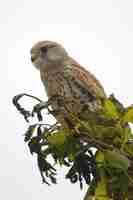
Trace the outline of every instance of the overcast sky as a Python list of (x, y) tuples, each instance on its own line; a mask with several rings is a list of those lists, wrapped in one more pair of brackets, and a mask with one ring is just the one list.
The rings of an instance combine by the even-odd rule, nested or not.
[[(0, 149), (1, 156), (0, 160), (0, 189), (1, 187), (0, 198), (6, 200), (10, 199), (17, 200), (22, 200), (26, 199), (30, 200), (43, 199), (51, 200), (53, 199), (64, 200), (71, 199), (82, 200), (86, 189), (81, 192), (78, 184), (72, 186), (68, 181), (64, 181), (62, 172), (60, 182), (57, 186), (48, 187), (45, 185), (41, 184), (41, 179), (36, 166), (34, 157), (30, 155), (26, 146), (23, 141), (23, 135), (26, 128), (25, 122), (12, 105), (11, 100), (14, 95), (25, 92), (30, 93), (41, 98), (46, 99), (43, 87), (39, 77), (39, 73), (33, 67), (30, 62), (30, 58), (29, 51), (33, 44), (40, 40), (53, 40), (61, 43), (78, 62), (96, 75), (103, 85), (108, 95), (114, 93), (118, 99), (119, 99), (126, 105), (133, 103), (133, 91), (132, 87), (133, 83), (133, 0), (52, 0), (16, 0), (12, 1), (6, 0), (0, 0), (0, 52), (1, 56), (0, 61), (0, 66), (1, 82), (0, 86), (1, 92), (1, 101), (0, 106), (1, 116), (1, 124), (0, 128), (1, 132)], [(66, 195), (62, 198), (62, 192)]]

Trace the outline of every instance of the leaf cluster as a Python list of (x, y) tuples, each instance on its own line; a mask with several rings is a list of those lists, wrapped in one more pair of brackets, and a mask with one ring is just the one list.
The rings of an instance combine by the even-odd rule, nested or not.
[[(30, 95), (23, 94), (15, 96), (13, 100), (14, 104), (27, 121), (29, 117), (34, 118), (37, 114), (38, 121), (36, 124), (28, 125), (24, 140), (28, 144), (31, 154), (37, 154), (37, 160), (38, 166), (43, 182), (48, 184), (53, 183), (57, 183), (56, 176), (56, 165), (65, 166), (69, 169), (65, 177), (73, 183), (79, 182), (82, 189), (84, 180), (89, 187), (85, 200), (90, 200), (94, 199), (101, 200), (107, 200), (111, 199), (118, 200), (131, 200), (133, 196), (133, 135), (130, 127), (130, 123), (133, 123), (133, 105), (126, 108), (112, 95), (107, 99), (103, 100), (101, 110), (93, 112), (85, 105), (81, 113), (77, 116), (70, 112), (71, 119), (75, 123), (73, 127), (65, 129), (58, 123), (51, 125), (43, 123), (43, 116), (41, 113), (41, 105), (42, 101), (35, 97), (40, 102), (39, 105), (35, 106), (32, 112), (25, 110), (18, 102), (23, 95), (34, 97)], [(51, 101), (43, 104), (42, 108), (48, 110), (49, 114), (55, 115), (54, 111), (50, 109)], [(95, 151), (91, 150), (95, 147)]]

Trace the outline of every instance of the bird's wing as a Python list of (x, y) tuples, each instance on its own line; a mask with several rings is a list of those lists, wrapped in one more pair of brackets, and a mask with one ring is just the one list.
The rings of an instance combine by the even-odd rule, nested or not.
[(71, 76), (72, 81), (75, 81), (79, 86), (80, 87), (84, 89), (89, 92), (92, 96), (93, 97), (100, 99), (106, 98), (106, 95), (103, 88), (100, 83), (90, 72), (86, 70), (75, 61), (76, 60), (70, 59), (70, 63), (66, 68), (66, 74), (67, 72), (69, 76)]

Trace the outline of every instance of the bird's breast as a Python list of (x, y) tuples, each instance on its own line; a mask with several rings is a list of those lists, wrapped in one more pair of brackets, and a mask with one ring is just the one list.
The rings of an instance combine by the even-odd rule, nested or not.
[[(61, 71), (55, 71), (51, 73), (49, 72), (41, 73), (41, 79), (44, 85), (48, 98), (55, 97), (53, 96), (60, 97), (64, 100), (64, 102), (65, 106), (70, 107), (68, 108), (72, 111), (77, 110), (77, 109), (77, 105), (79, 109), (78, 101), (80, 94), (79, 96), (79, 92), (77, 88), (75, 88), (72, 81), (68, 79), (66, 79)], [(58, 107), (57, 103), (54, 103), (54, 108), (56, 108)], [(75, 106), (76, 108), (74, 108)]]
[[(76, 78), (72, 78), (72, 76), (69, 76), (70, 75), (69, 72), (67, 77), (67, 73), (64, 74), (61, 70), (51, 70), (53, 71), (49, 71), (41, 72), (41, 78), (45, 88), (48, 98), (55, 97), (59, 97), (63, 99), (64, 103), (64, 107), (69, 109), (70, 111), (75, 113), (80, 112), (84, 104), (89, 104), (87, 103), (94, 104), (91, 102), (95, 102), (95, 97), (93, 97), (89, 91), (89, 87), (88, 90), (85, 88), (83, 86)], [(52, 106), (53, 106), (54, 109), (57, 109), (61, 106), (56, 102), (54, 102)]]

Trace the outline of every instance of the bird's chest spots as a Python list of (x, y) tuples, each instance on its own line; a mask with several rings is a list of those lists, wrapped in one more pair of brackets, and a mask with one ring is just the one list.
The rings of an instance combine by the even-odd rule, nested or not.
[[(71, 111), (75, 112), (79, 111), (81, 104), (82, 91), (75, 83), (75, 81), (68, 76), (69, 77), (64, 76), (64, 74), (60, 72), (53, 72), (51, 73), (45, 73), (45, 77), (42, 77), (42, 80), (46, 90), (49, 99), (50, 97), (56, 96), (60, 97), (64, 99), (64, 105), (70, 109)], [(55, 109), (58, 108), (57, 102), (55, 102), (54, 101), (53, 106)]]
[(54, 74), (49, 76), (48, 78), (47, 85), (47, 89), (46, 87), (47, 91), (49, 97), (50, 95), (50, 97), (55, 95), (65, 97), (63, 98), (71, 97), (72, 95), (70, 88), (70, 87), (65, 79), (62, 75), (61, 73), (56, 73)]

